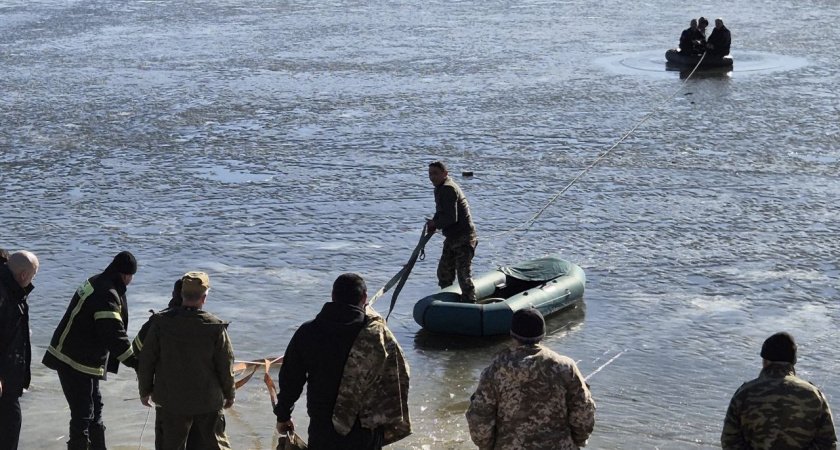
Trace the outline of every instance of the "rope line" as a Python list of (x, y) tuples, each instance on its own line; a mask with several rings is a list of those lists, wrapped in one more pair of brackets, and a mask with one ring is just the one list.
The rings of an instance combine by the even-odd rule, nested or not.
[(539, 210), (531, 217), (522, 223), (506, 231), (484, 237), (482, 239), (490, 239), (503, 236), (516, 230), (524, 227), (535, 222), (545, 210), (576, 183), (580, 179), (606, 157), (635, 131), (640, 126), (645, 122), (680, 91), (691, 78), (700, 66), (705, 58), (706, 54), (704, 52), (700, 59), (694, 68), (677, 89), (661, 102), (639, 122), (628, 131), (614, 144), (607, 150), (597, 158), (579, 174), (575, 177), (560, 191), (556, 194)]
[(151, 412), (153, 408), (154, 407), (148, 407), (148, 410), (146, 418), (143, 427), (141, 431), (139, 442), (138, 449), (139, 450), (142, 448), (142, 442), (144, 433), (148, 423)]

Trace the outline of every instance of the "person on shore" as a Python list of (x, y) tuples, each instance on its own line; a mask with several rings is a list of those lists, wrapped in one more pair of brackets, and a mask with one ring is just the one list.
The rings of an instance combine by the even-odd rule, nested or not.
[(69, 432), (68, 450), (84, 449), (100, 450), (105, 449), (105, 428), (102, 417), (103, 404), (99, 386), (100, 380), (105, 380), (108, 372), (117, 373), (120, 362), (133, 369), (137, 368), (137, 361), (133, 353), (131, 342), (126, 333), (129, 317), (126, 293), (137, 269), (136, 259), (129, 251), (123, 251), (116, 255), (103, 272), (88, 279), (77, 289), (64, 315), (55, 331), (42, 362), (48, 367), (57, 371), (63, 392), (69, 406), (71, 416)]
[(732, 397), (726, 415), (721, 438), (722, 450), (752, 450), (836, 449), (837, 438), (830, 408), (825, 397), (816, 386), (797, 377), (794, 369), (797, 359), (797, 347), (792, 336), (784, 331), (766, 338), (760, 353), (763, 367), (758, 378), (743, 384)]
[(701, 53), (700, 48), (700, 41), (703, 37), (702, 33), (699, 31), (697, 19), (691, 19), (689, 28), (685, 29), (681, 34), (679, 42), (680, 53), (691, 56)]
[(587, 385), (573, 360), (538, 344), (545, 335), (545, 323), (541, 314), (534, 308), (518, 310), (514, 313), (510, 332), (517, 345), (499, 353), (488, 367), (482, 371), (477, 389), (472, 396), (466, 416), (472, 441), (481, 449), (575, 450), (586, 445), (595, 423), (595, 405)]
[(0, 248), (0, 264), (4, 264), (5, 263), (9, 260), (10, 256), (9, 252), (6, 250), (2, 248)]
[(434, 187), (434, 193), (436, 208), (434, 216), (426, 222), (428, 233), (433, 233), (439, 229), (445, 238), (442, 253), (437, 270), (438, 284), (442, 288), (452, 285), (455, 280), (456, 276), (462, 293), (460, 298), (461, 302), (476, 303), (476, 295), (471, 270), (472, 261), (477, 244), (477, 237), (476, 230), (471, 218), (470, 211), (467, 201), (461, 189), (448, 174), (447, 166), (441, 161), (436, 161), (429, 164), (428, 171), (429, 178)]
[(346, 273), (336, 278), (332, 290), (332, 301), (325, 304), (315, 319), (302, 324), (289, 342), (279, 374), (279, 396), (274, 412), (277, 418), (277, 431), (282, 435), (295, 431), (291, 415), (294, 405), (307, 384), (307, 412), (310, 418), (309, 431), (309, 450), (373, 450), (403, 438), (411, 433), (407, 402), (409, 377), (408, 367), (401, 349), (382, 318), (370, 309), (366, 313), (367, 289), (364, 280), (358, 274)]
[(141, 353), (138, 371), (138, 387), (142, 404), (152, 407), (151, 401), (160, 406), (160, 429), (156, 427), (156, 443), (159, 439), (157, 432), (163, 432), (162, 445), (164, 449), (182, 450), (187, 448), (190, 434), (194, 428), (201, 437), (202, 449), (212, 450), (231, 449), (225, 430), (224, 409), (232, 407), (235, 401), (235, 386), (233, 370), (234, 358), (233, 348), (227, 330), (228, 323), (204, 310), (210, 286), (209, 276), (205, 273), (193, 271), (183, 275), (181, 290), (182, 305), (157, 314), (151, 322)]
[(712, 56), (722, 57), (730, 54), (731, 36), (730, 32), (724, 25), (722, 18), (717, 18), (715, 21), (715, 27), (713, 30), (706, 43), (707, 53)]
[[(157, 313), (150, 311), (152, 315), (149, 318), (141, 327), (132, 343), (133, 352), (138, 359), (140, 359), (141, 352), (153, 320), (160, 314), (168, 313), (171, 309), (182, 306), (182, 299), (181, 295), (182, 285), (182, 280), (180, 277), (175, 283), (173, 287), (172, 296), (167, 307)], [(155, 404), (155, 450), (164, 450), (162, 422), (163, 418), (160, 405)], [(186, 450), (202, 450), (204, 447), (197, 427), (192, 427), (189, 434), (186, 445)]]
[(7, 256), (5, 262), (0, 263), (0, 450), (17, 450), (22, 422), (22, 413), (19, 400), (24, 391), (29, 388), (31, 376), (31, 351), (28, 296), (34, 288), (32, 282), (39, 268), (39, 262), (36, 256), (28, 251), (19, 251)]

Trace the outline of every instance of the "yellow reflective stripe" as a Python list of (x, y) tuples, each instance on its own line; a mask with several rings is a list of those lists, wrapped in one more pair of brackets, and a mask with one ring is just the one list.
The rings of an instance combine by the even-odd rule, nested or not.
[(133, 350), (129, 345), (129, 348), (122, 354), (117, 357), (119, 361), (123, 362), (127, 359), (133, 355)]
[(85, 300), (94, 292), (94, 288), (87, 279), (86, 282), (77, 289), (76, 294), (78, 294), (80, 298), (76, 306), (71, 313), (66, 326), (59, 339), (56, 350), (59, 354), (63, 348), (63, 344), (72, 326), (75, 317), (81, 310)]
[(134, 341), (134, 345), (137, 347), (138, 351), (142, 351), (142, 349), (143, 345), (139, 335), (135, 337)]
[(104, 375), (104, 368), (100, 367), (96, 368), (80, 364), (74, 361), (51, 346), (48, 348), (48, 352), (52, 354), (61, 361), (76, 370), (83, 373), (100, 377)]
[(94, 314), (94, 318), (95, 320), (104, 319), (114, 319), (118, 320), (122, 323), (122, 319), (119, 313), (112, 311), (99, 311)]

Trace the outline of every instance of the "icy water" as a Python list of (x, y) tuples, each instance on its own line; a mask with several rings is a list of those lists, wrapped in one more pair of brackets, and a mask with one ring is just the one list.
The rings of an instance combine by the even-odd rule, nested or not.
[[(481, 239), (474, 271), (555, 253), (584, 267), (589, 281), (582, 307), (551, 319), (545, 345), (575, 359), (586, 376), (618, 356), (589, 379), (599, 412), (589, 449), (677, 449), (716, 448), (730, 394), (760, 371), (760, 342), (775, 331), (789, 330), (800, 342), (799, 374), (822, 388), (837, 414), (840, 402), (838, 329), (840, 112), (838, 53), (840, 7), (836, 1), (699, 2), (691, 11), (672, 2), (510, 1), (61, 1), (0, 1), (0, 199), (3, 213), (0, 247), (35, 250), (43, 263), (31, 299), (35, 359), (33, 388), (23, 399), (22, 449), (63, 448), (69, 414), (55, 375), (39, 361), (75, 287), (125, 248), (137, 254), (141, 268), (129, 289), (132, 336), (151, 310), (165, 306), (173, 281), (187, 270), (207, 270), (213, 281), (207, 309), (232, 322), (230, 329), (238, 360), (280, 356), (297, 325), (317, 314), (337, 274), (361, 272), (373, 293), (407, 260), (434, 205), (425, 167), (434, 159), (445, 159), (468, 196)], [(392, 447), (407, 449), (472, 449), (463, 415), (480, 372), (508, 339), (450, 338), (423, 333), (411, 318), (413, 302), (436, 289), (435, 266), (442, 240), (435, 237), (407, 283), (390, 323), (411, 363), (411, 411), (415, 434)], [(734, 70), (699, 73), (689, 79), (666, 68), (664, 56), (693, 16), (723, 17), (733, 36)], [(138, 400), (133, 372), (125, 369), (103, 384), (110, 448), (152, 448), (153, 430)], [(273, 449), (274, 421), (265, 387), (256, 378), (241, 389), (227, 422), (234, 449)], [(526, 221), (652, 111), (653, 115), (544, 211), (532, 226), (490, 239)], [(294, 417), (305, 431), (305, 404), (301, 399)]]

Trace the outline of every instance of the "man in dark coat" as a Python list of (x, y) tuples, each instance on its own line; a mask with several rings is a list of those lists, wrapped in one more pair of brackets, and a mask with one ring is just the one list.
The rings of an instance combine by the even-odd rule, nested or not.
[(118, 253), (103, 272), (90, 278), (77, 289), (64, 315), (55, 331), (43, 360), (46, 366), (57, 371), (65, 397), (68, 402), (71, 416), (69, 433), (68, 450), (101, 450), (105, 449), (105, 429), (102, 418), (103, 405), (99, 385), (100, 380), (106, 379), (106, 372), (117, 373), (120, 362), (131, 368), (137, 367), (130, 340), (126, 334), (129, 319), (126, 291), (137, 269), (136, 259), (130, 252), (125, 251)]
[(690, 27), (684, 30), (681, 34), (679, 42), (680, 53), (688, 55), (694, 55), (698, 54), (696, 45), (697, 40), (703, 37), (698, 28), (698, 23), (696, 19), (692, 19), (690, 22)]
[(706, 45), (708, 54), (712, 56), (722, 57), (730, 54), (731, 37), (730, 32), (725, 26), (722, 19), (718, 17), (715, 21), (715, 27), (708, 39)]
[(28, 296), (34, 287), (31, 283), (39, 268), (39, 261), (35, 255), (27, 251), (19, 251), (9, 256), (7, 262), (0, 264), (0, 450), (17, 450), (22, 421), (22, 416), (19, 399), (25, 389), (29, 387), (31, 375), (30, 369), (31, 355)]
[(332, 302), (326, 303), (314, 320), (302, 324), (294, 334), (286, 350), (279, 374), (279, 396), (274, 412), (277, 419), (277, 431), (282, 434), (295, 430), (291, 416), (295, 403), (301, 395), (304, 385), (307, 386), (307, 412), (309, 416), (309, 450), (369, 450), (378, 448), (381, 437), (372, 430), (362, 427), (358, 417), (346, 435), (338, 434), (333, 423), (333, 415), (348, 355), (358, 335), (366, 323), (365, 305), (367, 300), (366, 284), (362, 278), (355, 274), (343, 274), (335, 280), (332, 290)]
[(430, 163), (428, 170), (429, 179), (434, 186), (434, 191), (436, 211), (432, 219), (427, 220), (427, 229), (430, 234), (439, 229), (445, 238), (442, 252), (437, 271), (438, 283), (441, 288), (451, 286), (457, 277), (461, 293), (461, 302), (476, 303), (475, 289), (472, 277), (471, 265), (477, 243), (476, 230), (471, 218), (470, 209), (463, 193), (460, 188), (448, 174), (447, 166), (441, 160)]

